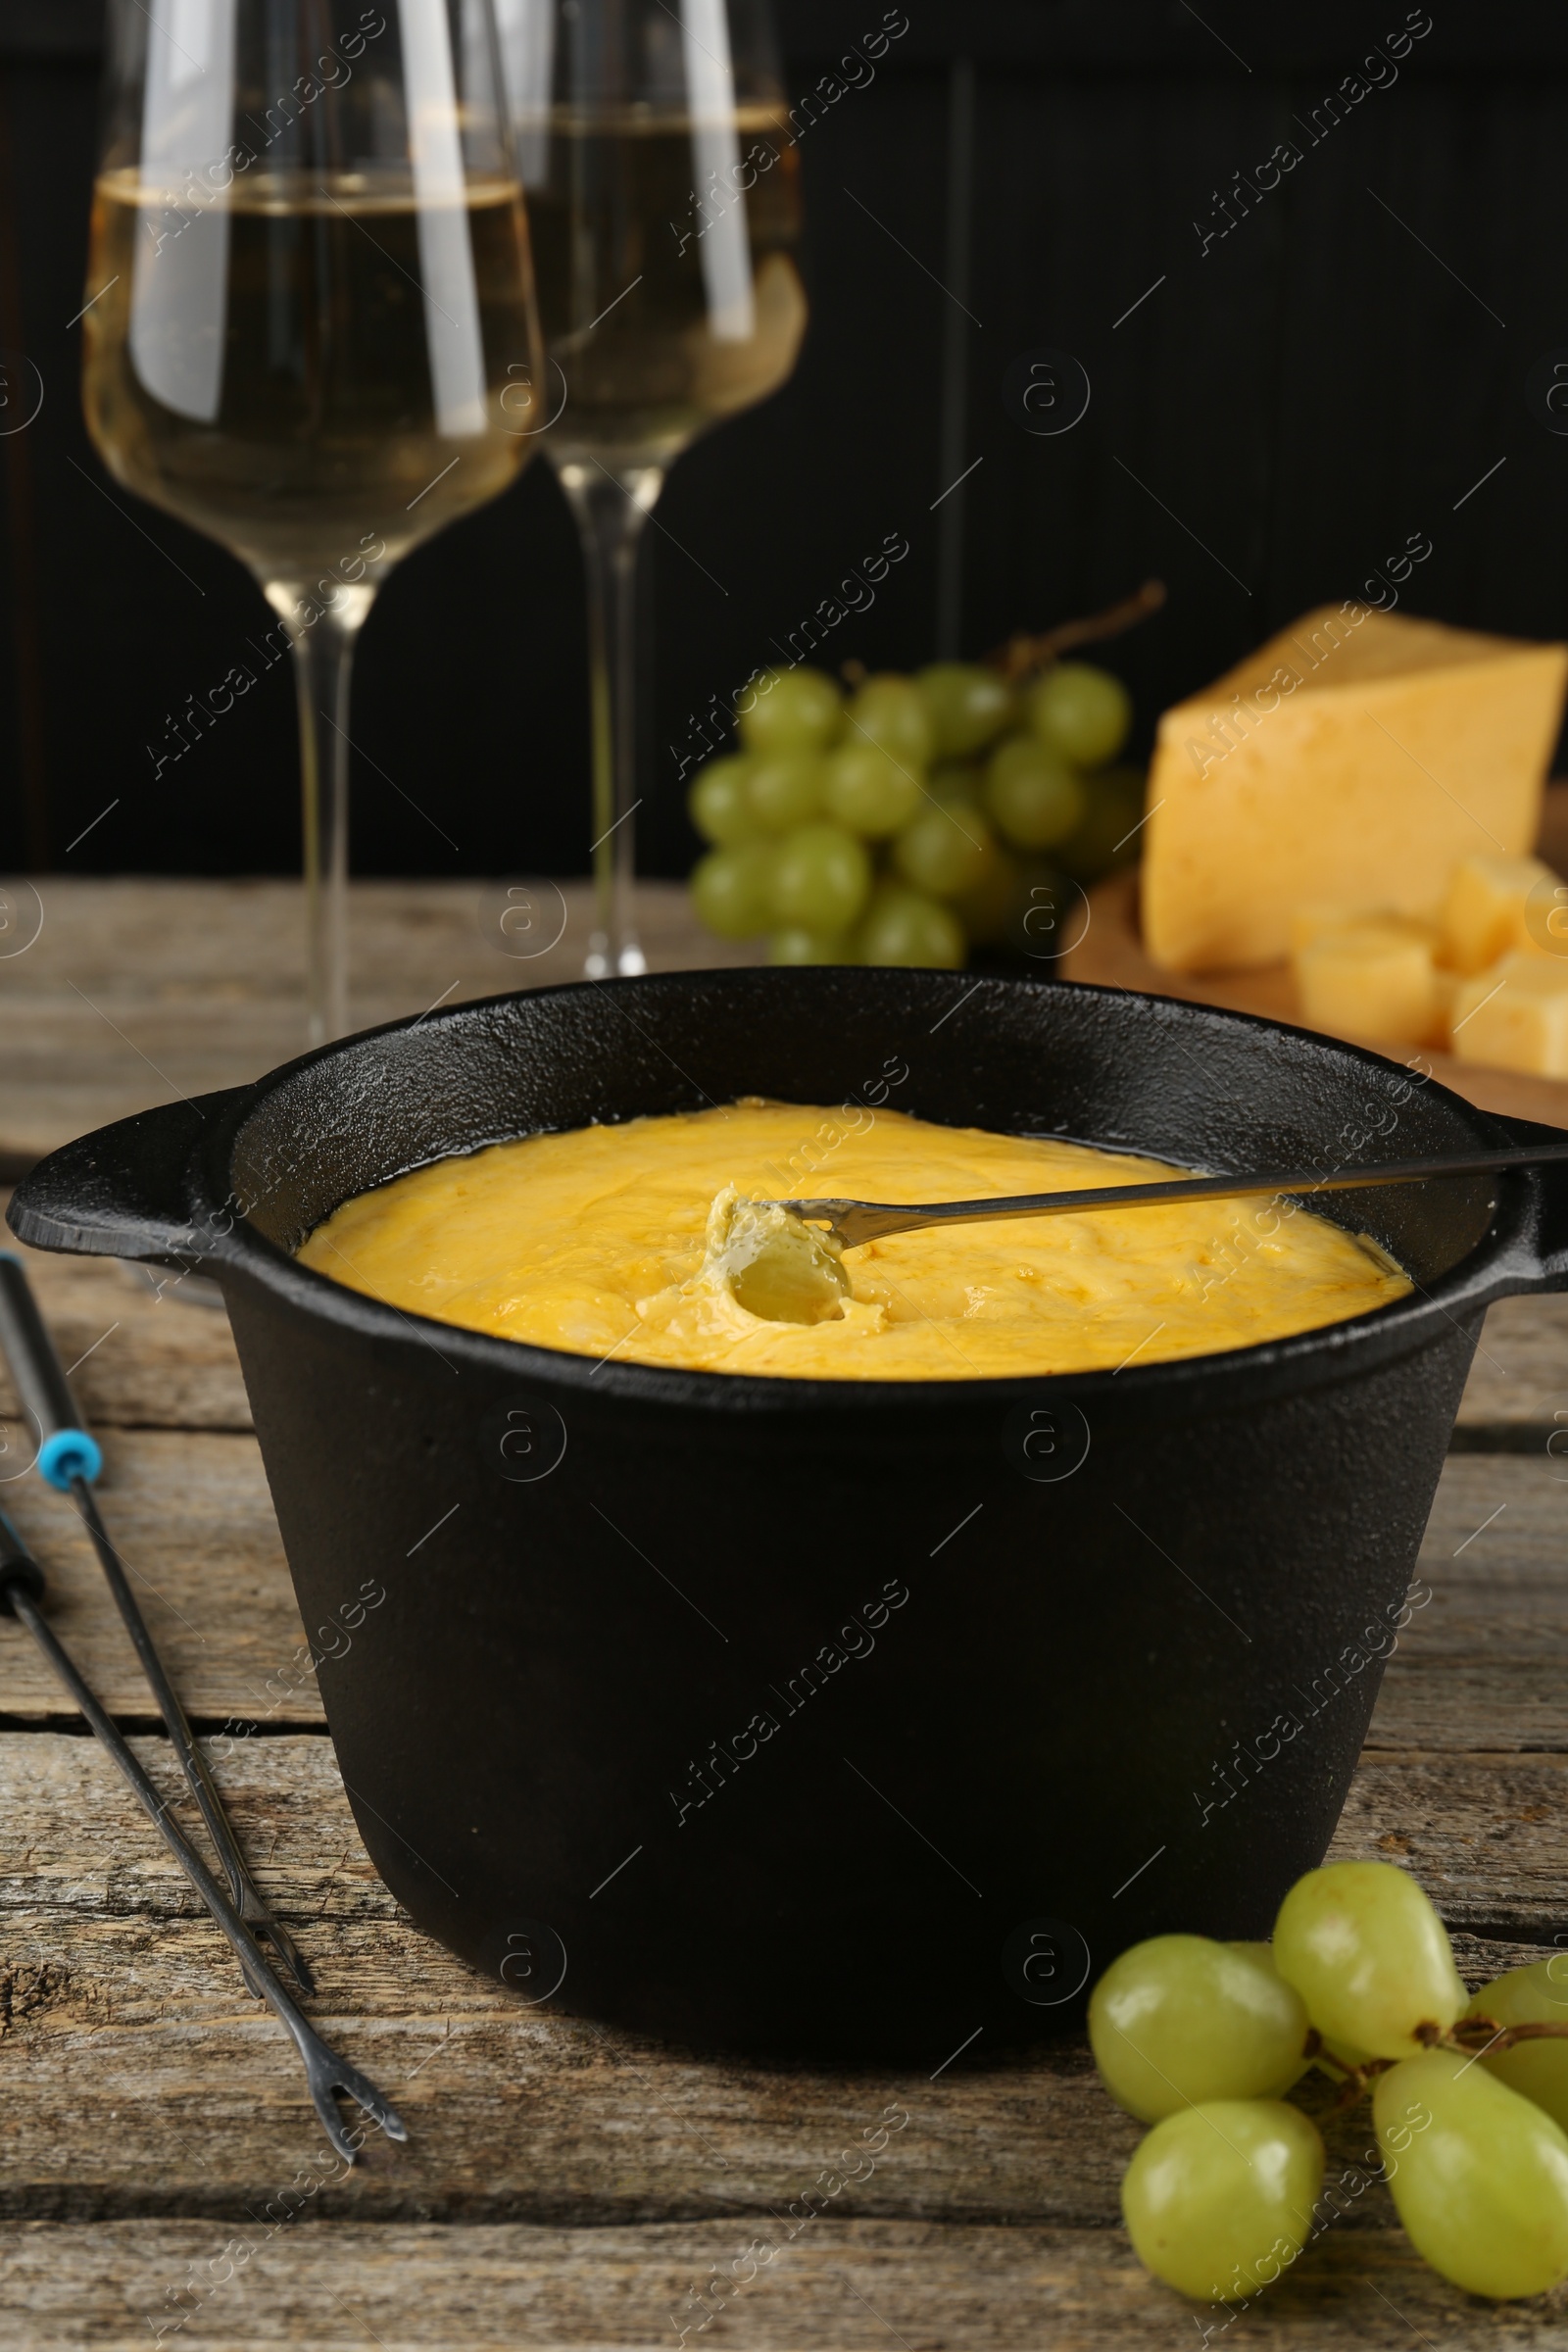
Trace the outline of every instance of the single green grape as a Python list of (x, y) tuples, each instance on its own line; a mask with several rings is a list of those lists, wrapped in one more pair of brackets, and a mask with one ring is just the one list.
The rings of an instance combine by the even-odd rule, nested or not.
[(851, 831), (864, 838), (880, 839), (902, 830), (923, 806), (919, 777), (875, 744), (854, 736), (836, 747), (825, 760), (823, 781), (823, 806), (828, 815)]
[(1056, 752), (1062, 760), (1082, 768), (1098, 768), (1112, 759), (1124, 743), (1133, 719), (1132, 700), (1119, 678), (1089, 663), (1065, 661), (1051, 666), (1028, 693), (1026, 704), (1028, 723), (1039, 739)]
[(942, 803), (956, 798), (978, 803), (983, 789), (984, 767), (981, 761), (949, 760), (940, 762), (932, 767), (926, 781), (926, 789), (930, 798)]
[(810, 667), (764, 670), (738, 698), (737, 726), (743, 744), (752, 752), (822, 751), (837, 738), (843, 724), (843, 697), (833, 678)]
[(790, 926), (774, 930), (769, 939), (769, 961), (775, 964), (788, 965), (847, 964), (855, 960), (848, 943), (843, 936), (817, 933), (801, 926)]
[(780, 927), (802, 927), (828, 935), (847, 931), (858, 919), (870, 893), (871, 866), (862, 843), (840, 826), (823, 821), (804, 825), (785, 837), (778, 848), (772, 873), (771, 917)]
[(966, 945), (963, 932), (953, 914), (935, 900), (894, 883), (883, 883), (876, 892), (856, 940), (856, 959), (862, 964), (961, 969), (965, 960)]
[[(1501, 2027), (1540, 2023), (1568, 2027), (1568, 1954), (1558, 1953), (1548, 1959), (1506, 1974), (1480, 1988), (1469, 2002), (1467, 2014), (1489, 2018)], [(1486, 2053), (1481, 2061), (1495, 2078), (1547, 2113), (1563, 2129), (1568, 2132), (1568, 2038), (1543, 2037)]]
[(1403, 2059), (1422, 2046), (1415, 2030), (1422, 2025), (1445, 2031), (1462, 2013), (1468, 1996), (1455, 1969), (1447, 1935), (1425, 1892), (1412, 1878), (1389, 1863), (1349, 1860), (1323, 1866), (1299, 1879), (1286, 1896), (1274, 1927), (1274, 1952), (1279, 1974), (1298, 1990), (1319, 2033), (1383, 2057)]
[(924, 696), (932, 726), (936, 760), (963, 758), (989, 745), (1015, 720), (1016, 694), (999, 672), (979, 664), (944, 662), (927, 665), (916, 673), (916, 681)]
[(1019, 867), (1000, 844), (976, 885), (954, 896), (950, 904), (968, 941), (975, 946), (996, 946), (1005, 939), (1019, 881)]
[(1087, 807), (1079, 825), (1057, 847), (1056, 856), (1063, 868), (1079, 881), (1090, 884), (1138, 860), (1142, 843), (1141, 821), (1145, 812), (1146, 781), (1142, 770), (1119, 765), (1085, 780)]
[(1189, 2296), (1217, 2300), (1244, 2300), (1280, 2276), (1306, 2244), (1323, 2180), (1324, 2146), (1315, 2126), (1297, 2107), (1276, 2099), (1228, 2099), (1188, 2106), (1158, 2122), (1136, 2149), (1122, 2184), (1122, 2210), (1135, 2252), (1152, 2274)]
[(760, 754), (752, 760), (748, 789), (749, 806), (758, 828), (770, 834), (789, 832), (821, 812), (823, 798), (824, 762), (818, 754), (793, 750)]
[(876, 743), (906, 768), (923, 771), (931, 760), (935, 736), (925, 697), (914, 680), (889, 672), (868, 677), (855, 694), (846, 710), (846, 740)]
[(747, 789), (752, 763), (744, 758), (729, 756), (707, 762), (694, 779), (688, 794), (688, 808), (695, 827), (711, 845), (728, 846), (756, 838), (760, 828), (750, 805)]
[(955, 799), (924, 808), (894, 844), (893, 862), (899, 873), (914, 888), (940, 899), (951, 899), (980, 884), (999, 855), (990, 824), (979, 808)]
[[(1228, 1941), (1226, 1948), (1252, 1961), (1278, 1983), (1282, 1984), (1275, 1962), (1272, 1943), (1267, 1940), (1245, 1939)], [(1315, 2060), (1306, 2055), (1303, 2037), (1303, 2047), (1291, 2080), (1284, 2087), (1288, 2088), (1309, 2071)]]
[(1398, 2217), (1420, 2255), (1446, 2278), (1468, 2292), (1508, 2300), (1543, 2293), (1568, 2276), (1568, 2135), (1542, 2110), (1457, 2050), (1434, 2049), (1396, 2065), (1374, 2082), (1373, 2115)]
[(1046, 849), (1068, 838), (1083, 820), (1088, 806), (1083, 782), (1053, 750), (1029, 736), (1011, 737), (997, 748), (988, 764), (984, 793), (986, 808), (1003, 834), (1021, 849)]
[(1089, 2035), (1097, 2066), (1112, 2098), (1142, 2121), (1153, 2122), (1200, 2101), (1278, 2097), (1302, 2072), (1309, 2023), (1301, 1997), (1249, 1951), (1192, 1935), (1169, 1934), (1142, 1942), (1122, 1954), (1098, 1982), (1089, 2006)]
[(749, 938), (767, 928), (772, 916), (771, 881), (776, 856), (771, 844), (749, 842), (711, 850), (694, 868), (689, 885), (695, 909), (704, 926), (720, 937), (737, 940)]

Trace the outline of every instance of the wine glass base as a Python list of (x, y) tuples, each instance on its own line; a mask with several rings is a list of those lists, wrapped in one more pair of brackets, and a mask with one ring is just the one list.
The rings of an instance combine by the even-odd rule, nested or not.
[(634, 939), (623, 941), (618, 950), (612, 952), (607, 936), (597, 932), (592, 935), (584, 965), (584, 976), (591, 981), (619, 976), (641, 976), (649, 970), (647, 959), (638, 942)]

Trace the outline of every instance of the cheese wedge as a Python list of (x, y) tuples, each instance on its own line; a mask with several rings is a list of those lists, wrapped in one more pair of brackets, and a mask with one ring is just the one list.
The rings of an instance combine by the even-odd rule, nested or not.
[(1453, 868), (1472, 855), (1523, 858), (1533, 846), (1568, 675), (1568, 648), (1502, 638), (1387, 613), (1354, 603), (1319, 609), (1260, 648), (1207, 691), (1163, 714), (1151, 772), (1142, 893), (1144, 941), (1152, 959), (1171, 970), (1226, 969), (1275, 961), (1288, 952), (1292, 909), (1315, 901), (1368, 913), (1381, 907), (1429, 916), (1443, 904)]
[(1568, 1076), (1568, 960), (1518, 950), (1502, 958), (1494, 968), (1461, 982), (1454, 1000), (1451, 1050), (1462, 1061), (1560, 1078)]

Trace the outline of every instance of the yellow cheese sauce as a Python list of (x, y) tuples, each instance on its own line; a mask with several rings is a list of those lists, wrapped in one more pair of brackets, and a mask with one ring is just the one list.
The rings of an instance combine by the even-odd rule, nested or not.
[(1412, 1285), (1378, 1248), (1310, 1213), (1253, 1199), (984, 1223), (889, 1237), (844, 1252), (852, 1289), (839, 1317), (810, 1324), (762, 1320), (746, 1310), (705, 1258), (705, 1233), (714, 1198), (728, 1186), (753, 1199), (830, 1197), (914, 1202), (1089, 1187), (1171, 1174), (1162, 1162), (1067, 1144), (934, 1125), (894, 1111), (744, 1102), (728, 1107), (530, 1137), (426, 1166), (344, 1204), (305, 1242), (302, 1263), (397, 1307), (486, 1333), (591, 1356), (712, 1371), (810, 1378), (919, 1380), (1081, 1372), (1243, 1348), (1355, 1316), (1406, 1295)]

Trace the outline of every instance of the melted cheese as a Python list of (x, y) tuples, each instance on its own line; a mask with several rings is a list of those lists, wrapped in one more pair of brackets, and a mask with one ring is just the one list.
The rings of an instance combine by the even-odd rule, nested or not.
[(949, 1379), (1106, 1369), (1253, 1345), (1360, 1314), (1404, 1296), (1412, 1286), (1378, 1250), (1303, 1209), (1292, 1215), (1259, 1199), (992, 1222), (891, 1237), (844, 1252), (853, 1291), (840, 1317), (810, 1324), (760, 1320), (705, 1274), (705, 1234), (713, 1198), (730, 1184), (749, 1198), (832, 1197), (913, 1202), (1113, 1184), (1172, 1172), (1159, 1163), (1072, 1145), (936, 1126), (888, 1110), (811, 1108), (752, 1101), (713, 1110), (532, 1137), (429, 1165), (344, 1204), (302, 1247), (305, 1265), (412, 1313), (577, 1354), (714, 1371), (820, 1378)]

